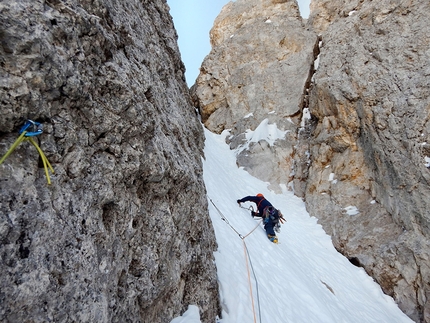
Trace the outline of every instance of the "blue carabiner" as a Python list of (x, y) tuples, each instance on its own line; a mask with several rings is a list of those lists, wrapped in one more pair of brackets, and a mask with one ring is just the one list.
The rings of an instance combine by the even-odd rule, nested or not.
[[(19, 132), (21, 135), (26, 130), (25, 137), (29, 137), (36, 136), (42, 133), (43, 131), (43, 127), (41, 123), (30, 120), (27, 120), (25, 124), (22, 127)], [(27, 131), (32, 125), (32, 131)]]

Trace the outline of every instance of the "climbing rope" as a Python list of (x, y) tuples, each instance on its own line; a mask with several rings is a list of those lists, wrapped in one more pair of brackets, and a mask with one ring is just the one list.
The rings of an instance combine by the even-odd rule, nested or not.
[[(257, 321), (255, 310), (253, 293), (252, 290), (252, 286), (250, 272), (249, 264), (250, 264), (254, 278), (256, 286), (257, 299), (259, 316), (259, 322), (261, 323), (261, 312), (259, 294), (258, 286), (258, 282), (252, 263), (248, 248), (245, 242), (245, 238), (252, 234), (260, 224), (262, 220), (259, 220), (257, 225), (248, 233), (245, 235), (240, 234), (230, 223), (226, 217), (222, 213), (211, 199), (209, 198), (210, 201), (213, 205), (219, 214), (221, 218), (241, 239), (243, 243), (247, 270), (249, 287), (253, 313), (254, 319), (254, 323), (258, 322)], [(245, 207), (240, 206), (243, 208)], [(248, 209), (250, 208), (245, 208)]]
[(12, 145), (6, 153), (0, 160), (0, 166), (4, 161), (17, 147), (21, 142), (25, 141), (29, 141), (37, 150), (42, 160), (44, 166), (45, 174), (48, 184), (52, 184), (50, 178), (48, 171), (48, 166), (51, 171), (51, 173), (55, 173), (51, 165), (43, 152), (39, 146), (33, 138), (33, 137), (38, 135), (43, 132), (41, 123), (36, 122), (31, 120), (27, 120), (26, 122), (19, 131), (20, 135), (16, 141)]
[[(254, 299), (252, 289), (252, 285), (251, 280), (249, 267), (248, 262), (248, 258), (250, 261), (250, 258), (246, 244), (243, 238), (242, 240), (244, 247), (244, 251), (246, 262), (247, 272), (248, 276), (248, 280), (250, 292), (251, 301), (252, 305), (252, 309), (254, 318), (254, 323), (256, 323), (256, 316), (254, 304)], [(254, 274), (254, 278), (257, 283), (257, 281), (255, 276), (255, 272)], [(261, 323), (261, 318), (260, 321)]]
[[(248, 262), (248, 258), (250, 264), (253, 275), (255, 280), (256, 290), (257, 299), (258, 303), (259, 321), (261, 323), (261, 312), (259, 296), (258, 280), (257, 280), (253, 265), (251, 259), (249, 252), (249, 251), (245, 242), (243, 238), (242, 241), (244, 246), (245, 256), (247, 260), (248, 281), (249, 282), (251, 298), (253, 300), (252, 292), (252, 288), (249, 271)], [(253, 311), (254, 317), (254, 322), (256, 322), (256, 318), (254, 306), (253, 301), (252, 302)]]

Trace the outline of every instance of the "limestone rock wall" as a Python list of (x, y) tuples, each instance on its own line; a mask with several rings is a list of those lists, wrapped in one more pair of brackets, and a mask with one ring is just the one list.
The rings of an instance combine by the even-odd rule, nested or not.
[[(300, 16), (296, 0), (280, 1), (265, 0), (260, 1), (237, 0), (226, 5), (216, 19), (210, 34), (213, 48), (202, 64), (200, 73), (192, 90), (194, 100), (202, 115), (202, 120), (207, 128), (218, 133), (226, 130), (230, 130), (229, 142), (232, 149), (238, 148), (238, 165), (243, 167), (255, 176), (273, 184), (273, 189), (279, 189), (278, 184), (288, 182), (291, 175), (293, 147), (297, 141), (296, 133), (301, 123), (302, 110), (306, 95), (305, 89), (310, 80), (314, 59), (314, 51), (318, 46), (318, 38), (316, 34), (305, 27)], [(255, 131), (262, 123), (271, 125), (273, 129), (285, 133), (281, 138), (273, 143), (263, 140), (248, 143), (247, 130)], [(279, 168), (286, 170), (279, 172)]]
[(327, 30), (327, 29), (333, 22), (337, 21), (341, 21), (345, 18), (349, 16), (354, 12), (360, 9), (362, 5), (366, 1), (362, 0), (351, 0), (340, 2), (341, 1), (319, 0), (312, 0), (310, 3), (310, 15), (308, 19), (308, 22), (313, 28), (316, 32), (321, 33)]
[[(200, 74), (192, 90), (195, 105), (199, 107), (205, 126), (215, 132), (230, 131), (227, 141), (232, 149), (237, 149), (237, 163), (258, 178), (271, 183), (274, 190), (284, 183), (305, 200), (309, 213), (317, 218), (331, 237), (336, 248), (358, 266), (362, 266), (399, 305), (404, 312), (417, 322), (430, 322), (430, 246), (429, 242), (430, 198), (430, 137), (430, 71), (428, 63), (430, 59), (430, 5), (428, 1), (410, 0), (353, 0), (343, 1), (311, 0), (311, 16), (306, 22), (300, 19), (296, 1), (238, 0), (226, 5), (216, 20), (211, 33), (212, 50), (203, 63)], [(252, 141), (252, 132), (262, 125), (274, 125), (286, 135), (272, 144), (268, 140)]]
[(0, 322), (167, 322), (184, 312), (189, 304), (198, 304), (203, 322), (212, 322), (218, 312), (218, 292), (213, 254), (216, 247), (215, 238), (208, 215), (201, 161), (204, 136), (184, 80), (184, 69), (177, 46), (177, 36), (165, 0), (146, 1), (26, 0), (1, 2), (0, 7), (0, 75), (1, 85), (0, 152), (2, 156), (18, 137), (18, 131), (27, 118), (43, 123), (44, 132), (35, 138), (55, 170), (48, 186), (37, 150), (26, 140), (0, 166)]
[[(429, 147), (430, 133), (430, 68), (429, 31), (430, 6), (428, 2), (416, 1), (362, 1), (358, 4), (353, 1), (342, 7), (340, 2), (331, 2), (331, 8), (343, 8), (323, 33), (319, 67), (314, 77), (314, 82), (310, 96), (310, 111), (318, 120), (311, 142), (311, 164), (306, 190), (306, 202), (310, 214), (317, 216), (327, 232), (332, 235), (335, 246), (357, 264), (363, 266), (381, 285), (384, 291), (395, 298), (401, 309), (417, 322), (430, 322), (430, 269), (429, 265), (430, 193)], [(325, 7), (328, 2), (313, 0), (313, 7)], [(320, 19), (317, 12), (313, 12), (309, 22), (314, 23)]]

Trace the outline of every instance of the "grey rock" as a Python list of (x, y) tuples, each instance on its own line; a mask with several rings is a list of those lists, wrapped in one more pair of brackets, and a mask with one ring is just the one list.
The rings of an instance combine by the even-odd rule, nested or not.
[(18, 130), (27, 118), (43, 123), (44, 132), (35, 138), (55, 171), (48, 186), (38, 152), (25, 140), (0, 166), (0, 292), (0, 322), (167, 322), (184, 312), (190, 303), (198, 305), (203, 322), (212, 322), (219, 311), (217, 282), (213, 253), (216, 247), (215, 238), (208, 214), (201, 160), (203, 152), (204, 136), (184, 79), (184, 69), (177, 46), (177, 36), (165, 1), (55, 1), (28, 0), (1, 2), (0, 28), (1, 32), (0, 79), (1, 84), (0, 153), (4, 154), (18, 136)]
[[(429, 155), (425, 148), (429, 139), (429, 69), (427, 65), (430, 57), (427, 39), (430, 31), (429, 20), (430, 8), (427, 2), (372, 1), (350, 2), (345, 6), (340, 2), (332, 1), (328, 10), (328, 1), (313, 1), (314, 6), (333, 12), (338, 11), (323, 30), (319, 69), (315, 74), (309, 101), (311, 114), (318, 120), (311, 140), (312, 154), (306, 190), (306, 204), (311, 215), (317, 215), (326, 231), (332, 236), (335, 247), (364, 268), (373, 276), (387, 294), (393, 296), (402, 310), (417, 322), (430, 322), (430, 305), (428, 301), (430, 276), (429, 265), (429, 202), (430, 193), (429, 184), (430, 174), (424, 158)], [(349, 206), (355, 206), (359, 212), (355, 215), (348, 215), (344, 209)], [(315, 24), (320, 18), (317, 12), (313, 12), (309, 22)], [(328, 173), (333, 173), (336, 181), (328, 181)], [(356, 10), (348, 14), (344, 13), (350, 10)], [(346, 11), (341, 14), (339, 7)]]
[[(430, 77), (429, 60), (430, 8), (428, 2), (415, 0), (343, 1), (312, 0), (310, 18), (306, 22), (300, 19), (295, 1), (237, 1), (226, 5), (216, 20), (211, 33), (212, 50), (203, 63), (200, 74), (192, 90), (194, 105), (199, 108), (206, 127), (215, 132), (230, 131), (227, 142), (237, 153), (237, 163), (253, 175), (271, 184), (272, 190), (279, 190), (279, 185), (284, 184), (305, 200), (310, 215), (315, 216), (331, 236), (335, 247), (356, 265), (361, 266), (380, 284), (385, 293), (392, 296), (407, 315), (417, 322), (430, 322), (430, 273), (429, 269), (430, 193), (429, 183)], [(265, 140), (254, 141), (248, 135), (263, 123), (275, 124), (286, 136), (272, 144)]]
[[(213, 132), (220, 133), (225, 130), (230, 130), (229, 142), (231, 149), (239, 148), (238, 165), (242, 166), (255, 176), (271, 183), (274, 190), (280, 191), (279, 184), (289, 182), (292, 162), (293, 147), (296, 141), (296, 133), (301, 121), (302, 108), (305, 104), (305, 89), (310, 80), (314, 58), (314, 52), (318, 44), (318, 36), (306, 27), (300, 16), (297, 1), (251, 1), (237, 0), (226, 5), (216, 19), (210, 34), (213, 48), (202, 64), (200, 73), (192, 90), (195, 105), (199, 108), (205, 126)], [(248, 148), (245, 133), (248, 129), (254, 130), (267, 119), (268, 123), (284, 134), (278, 140), (271, 142), (265, 139), (254, 143)]]

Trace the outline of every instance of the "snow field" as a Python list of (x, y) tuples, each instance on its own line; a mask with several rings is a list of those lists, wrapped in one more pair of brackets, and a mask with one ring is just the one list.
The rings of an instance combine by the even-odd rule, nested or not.
[[(342, 255), (335, 250), (329, 237), (318, 223), (316, 218), (310, 217), (305, 208), (304, 202), (288, 191), (278, 194), (267, 189), (268, 184), (253, 177), (236, 165), (235, 152), (230, 150), (224, 139), (228, 132), (218, 135), (212, 133), (205, 129), (206, 143), (203, 175), (207, 190), (210, 215), (214, 228), (219, 249), (215, 253), (222, 309), (222, 316), (218, 323), (245, 323), (249, 322), (268, 323), (394, 323), (413, 323), (397, 306), (391, 297), (384, 295), (379, 285), (360, 268), (354, 266)], [(287, 221), (278, 234), (279, 244), (274, 244), (268, 240), (261, 222), (257, 229), (242, 241), (241, 237), (228, 225), (231, 225), (243, 238), (260, 223), (252, 218), (249, 211), (239, 207), (236, 200), (248, 195), (255, 195), (260, 192), (277, 208), (281, 210)], [(183, 318), (190, 310), (181, 317), (182, 321), (172, 321), (172, 323), (196, 323), (195, 308), (191, 307), (192, 315)], [(250, 261), (247, 266), (243, 241), (249, 251)], [(247, 268), (249, 268), (253, 296), (251, 300)], [(242, 207), (248, 207), (254, 203), (242, 203)]]

